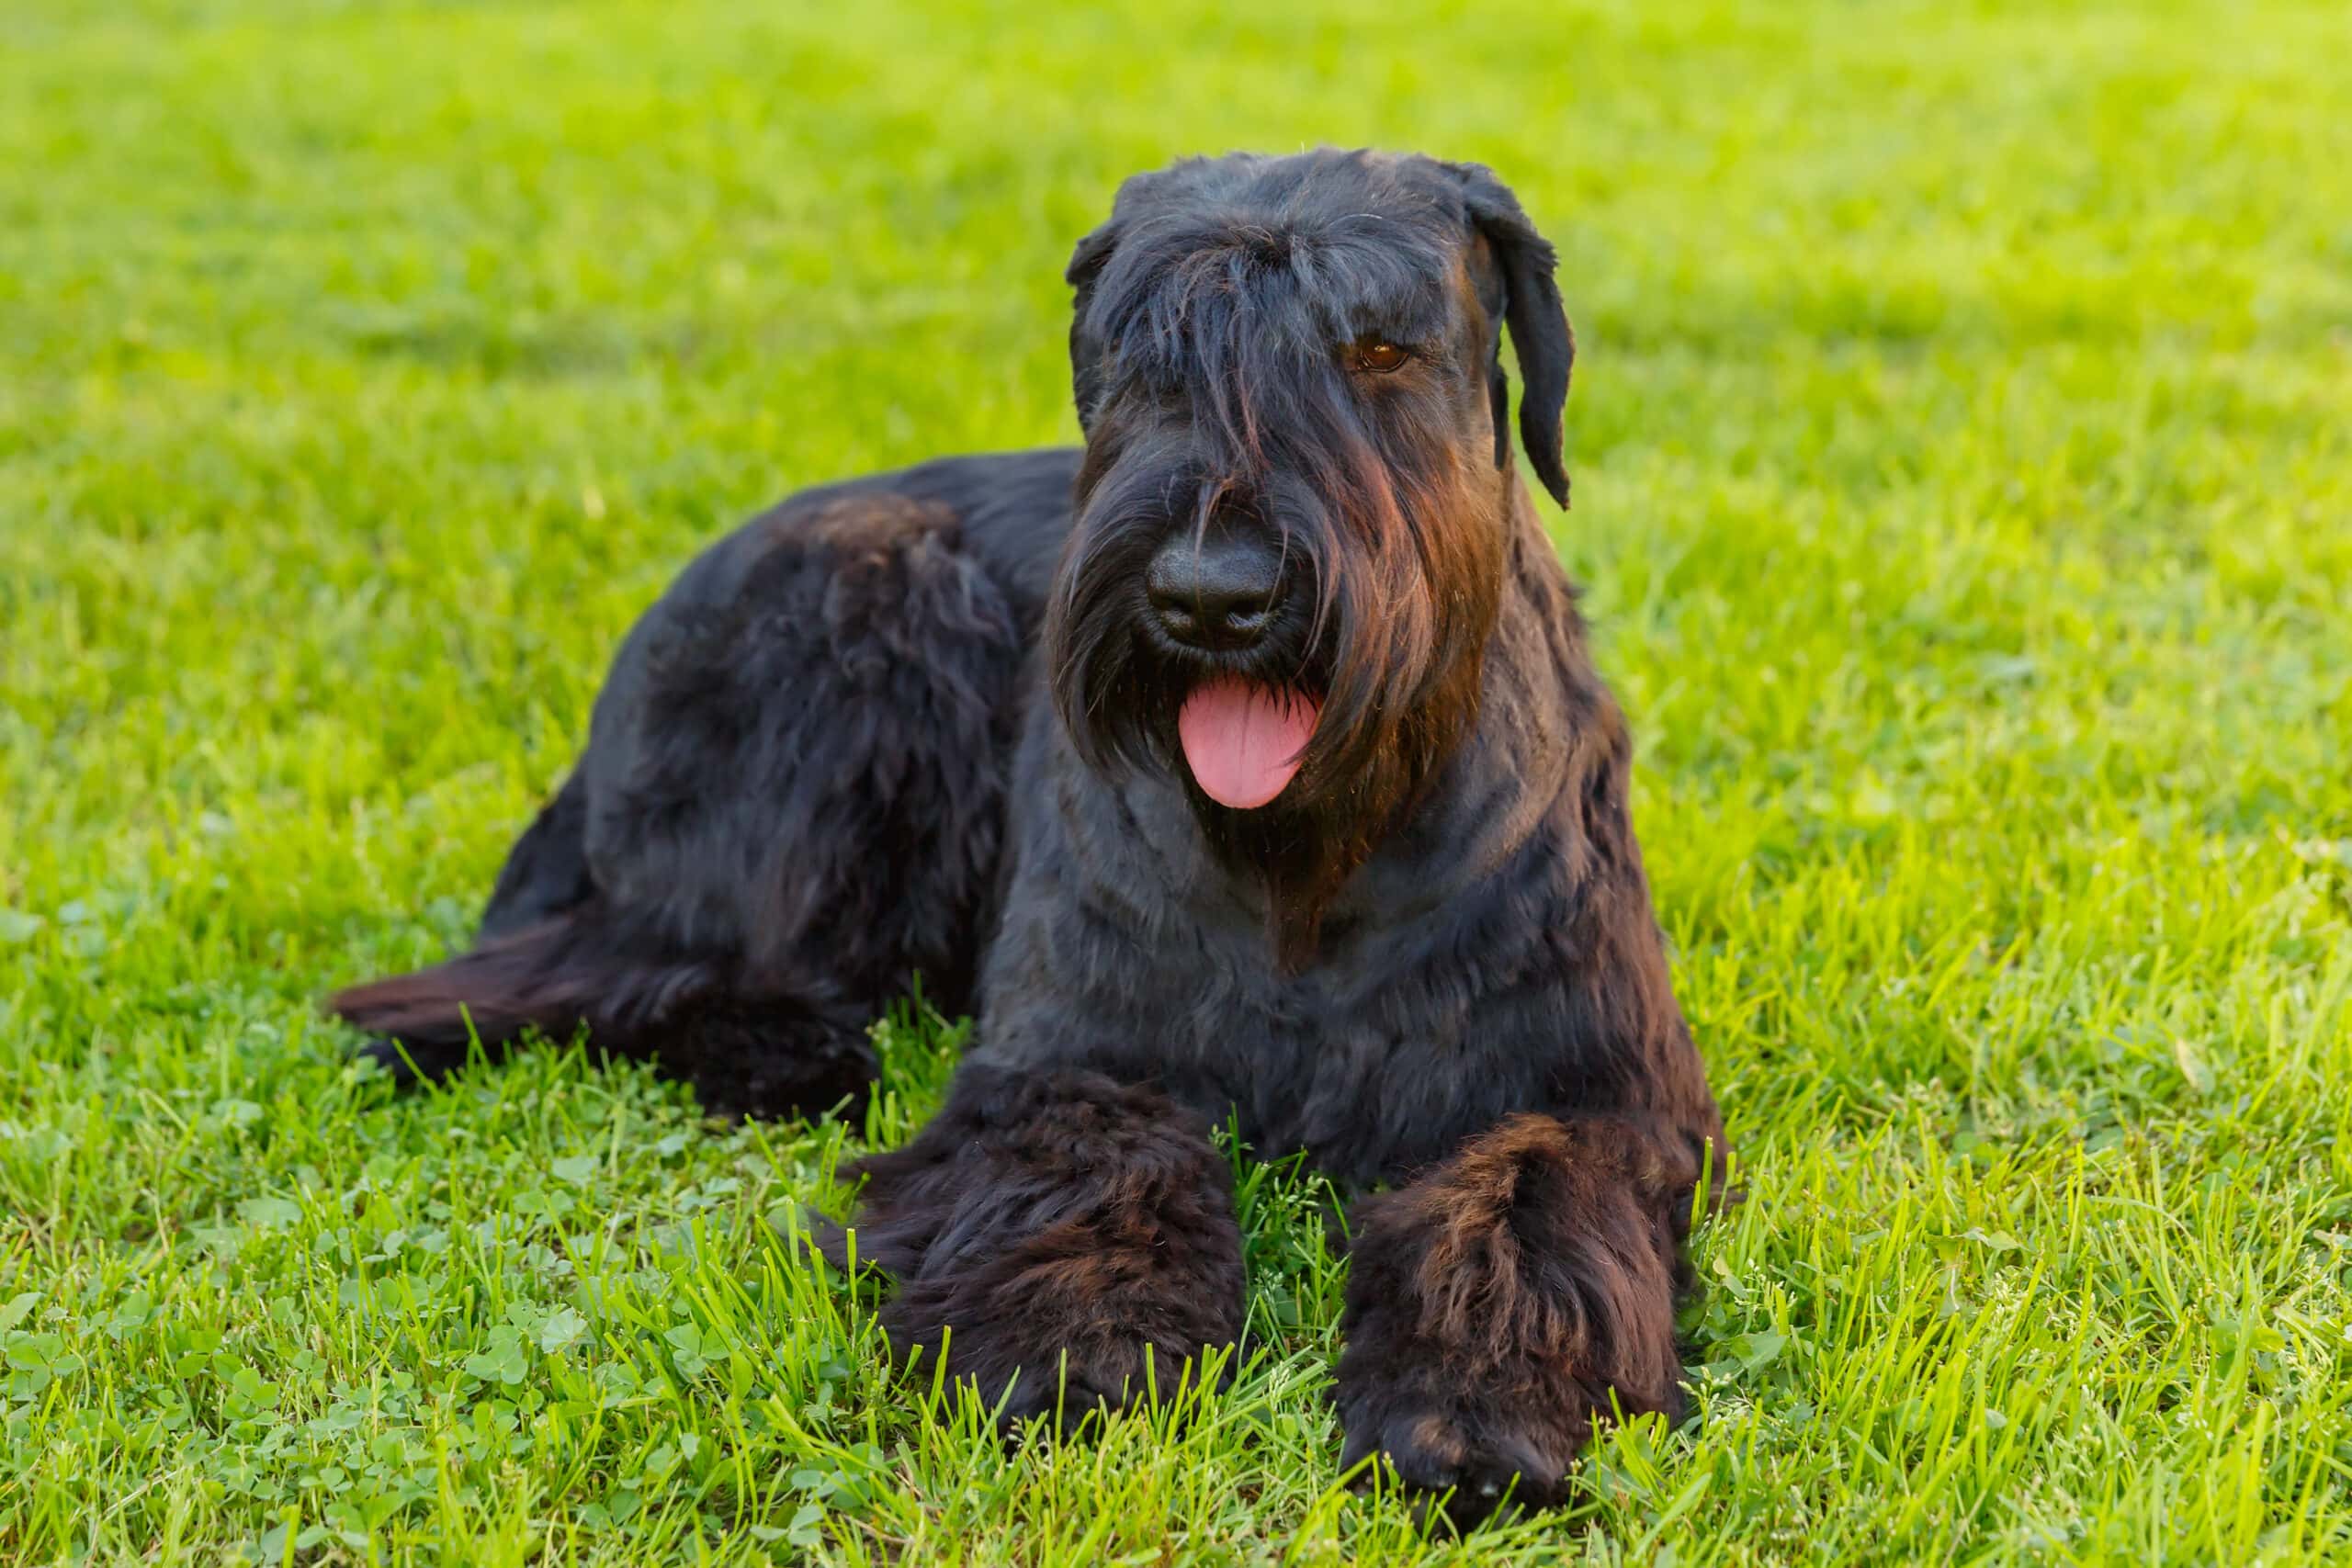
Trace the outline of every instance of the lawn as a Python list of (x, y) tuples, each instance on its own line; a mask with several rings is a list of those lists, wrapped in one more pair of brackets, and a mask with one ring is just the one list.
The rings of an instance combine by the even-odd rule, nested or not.
[[(2304, 1562), (2352, 1555), (2352, 8), (2237, 6), (1275, 5), (1250, 19), (1013, 4), (11, 0), (0, 41), (0, 1561), (541, 1562)], [(1680, 988), (1743, 1158), (1748, 1201), (1700, 1233), (1691, 1424), (1620, 1429), (1591, 1450), (1577, 1507), (1459, 1540), (1338, 1481), (1328, 1389), (1339, 1284), (1310, 1176), (1245, 1164), (1251, 1329), (1227, 1392), (1065, 1447), (1000, 1448), (967, 1403), (888, 1370), (865, 1292), (812, 1267), (793, 1228), (847, 1152), (905, 1134), (940, 1086), (956, 1032), (913, 1016), (885, 1031), (890, 1095), (860, 1126), (716, 1124), (679, 1089), (569, 1048), (396, 1100), (313, 1010), (329, 984), (438, 955), (463, 935), (509, 838), (568, 766), (616, 637), (701, 542), (794, 485), (947, 452), (1070, 440), (1060, 267), (1124, 174), (1190, 150), (1409, 145), (1494, 164), (1556, 241), (1583, 353), (1568, 423), (1577, 506), (1555, 528), (1641, 742), (1636, 809)]]

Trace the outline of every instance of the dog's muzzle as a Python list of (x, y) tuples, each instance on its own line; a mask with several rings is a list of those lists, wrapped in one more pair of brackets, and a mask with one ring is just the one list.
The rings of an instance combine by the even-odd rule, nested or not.
[(1237, 674), (1230, 660), (1271, 649), (1289, 589), (1280, 548), (1250, 529), (1212, 527), (1203, 532), (1178, 531), (1159, 547), (1147, 568), (1145, 587), (1152, 619), (1170, 643), (1216, 658), (1209, 673), (1186, 696), (1178, 718), (1178, 735), (1187, 766), (1203, 793), (1231, 809), (1255, 809), (1278, 797), (1294, 779), (1318, 717), (1318, 705), (1296, 689)]

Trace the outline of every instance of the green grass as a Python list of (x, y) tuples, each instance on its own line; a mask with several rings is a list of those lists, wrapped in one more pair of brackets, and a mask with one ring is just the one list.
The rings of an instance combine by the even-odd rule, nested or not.
[[(955, 5), (14, 0), (0, 46), (0, 1561), (664, 1561), (2293, 1562), (2352, 1549), (2352, 9), (2284, 6), (1378, 5), (1284, 0), (1253, 20)], [(1557, 530), (1643, 744), (1637, 809), (1680, 987), (1744, 1157), (1750, 1201), (1701, 1234), (1694, 1424), (1624, 1429), (1596, 1446), (1577, 1508), (1456, 1543), (1391, 1499), (1339, 1490), (1327, 1389), (1338, 1289), (1310, 1179), (1247, 1167), (1252, 1328), (1231, 1391), (1073, 1446), (1004, 1453), (955, 1400), (887, 1372), (866, 1296), (812, 1269), (790, 1234), (846, 1147), (902, 1134), (936, 1092), (952, 1043), (914, 1026), (888, 1032), (892, 1097), (869, 1128), (712, 1125), (677, 1088), (553, 1051), (402, 1101), (353, 1070), (311, 1001), (330, 983), (435, 955), (460, 936), (509, 837), (568, 764), (616, 637), (701, 541), (793, 485), (945, 452), (1069, 439), (1059, 268), (1123, 174), (1192, 149), (1411, 145), (1494, 163), (1558, 242), (1585, 352), (1569, 423), (1578, 505)]]

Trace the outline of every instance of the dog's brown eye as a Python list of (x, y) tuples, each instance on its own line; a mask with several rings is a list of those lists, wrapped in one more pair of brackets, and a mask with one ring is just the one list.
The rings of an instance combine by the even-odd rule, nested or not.
[(1354, 351), (1354, 366), (1360, 370), (1376, 373), (1391, 372), (1402, 367), (1409, 356), (1404, 349), (1393, 344), (1383, 341), (1373, 341), (1358, 344)]

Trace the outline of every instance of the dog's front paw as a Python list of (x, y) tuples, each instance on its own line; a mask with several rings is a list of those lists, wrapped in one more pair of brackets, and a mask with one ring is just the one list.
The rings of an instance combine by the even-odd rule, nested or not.
[(1239, 1249), (1212, 1228), (1161, 1224), (1140, 1235), (1127, 1227), (1081, 1223), (996, 1238), (997, 1252), (984, 1258), (956, 1258), (905, 1281), (881, 1313), (893, 1343), (943, 1359), (950, 1379), (969, 1385), (993, 1407), (1007, 1432), (1033, 1417), (1047, 1416), (1057, 1431), (1067, 1431), (1093, 1413), (1113, 1414), (1171, 1393), (1189, 1380), (1198, 1382), (1203, 1355), (1237, 1340), (1242, 1324)]
[(1427, 1494), (1448, 1494), (1444, 1511), (1461, 1526), (1482, 1519), (1503, 1505), (1547, 1507), (1566, 1499), (1567, 1471), (1602, 1416), (1682, 1410), (1672, 1296), (1676, 1252), (1668, 1189), (1639, 1133), (1614, 1123), (1573, 1127), (1542, 1117), (1513, 1117), (1411, 1186), (1364, 1200), (1355, 1210), (1337, 1398), (1351, 1464), (1384, 1453), (1404, 1483)]
[(1198, 1126), (1161, 1095), (1089, 1074), (1017, 1075), (967, 1065), (943, 1111), (905, 1148), (865, 1159), (851, 1173), (865, 1181), (856, 1229), (860, 1253), (899, 1281), (880, 1317), (895, 1348), (976, 1390), (1008, 1428), (1042, 1415), (1066, 1428), (1094, 1411), (1116, 1411), (1175, 1391), (1211, 1349), (1234, 1343), (1243, 1324), (1243, 1265), (1227, 1164)]
[[(1208, 1341), (1206, 1333), (1184, 1336), (1193, 1348), (1155, 1342), (1140, 1324), (1102, 1323), (1087, 1329), (1058, 1318), (1026, 1326), (946, 1326), (944, 1336), (948, 1371), (990, 1405), (1000, 1430), (1012, 1437), (1040, 1417), (1057, 1436), (1069, 1434), (1091, 1415), (1112, 1416), (1146, 1404), (1155, 1387), (1164, 1398), (1193, 1372), (1194, 1356)], [(901, 1315), (899, 1337), (914, 1338)], [(1116, 1317), (1123, 1303), (1102, 1303)]]
[(1401, 1483), (1443, 1512), (1457, 1528), (1468, 1529), (1504, 1506), (1544, 1509), (1566, 1501), (1568, 1469), (1591, 1431), (1591, 1410), (1571, 1382), (1540, 1376), (1512, 1378), (1511, 1391), (1446, 1376), (1442, 1367), (1370, 1370), (1351, 1346), (1351, 1377), (1345, 1371), (1338, 1399), (1346, 1438), (1342, 1467), (1351, 1470), (1376, 1453)]

